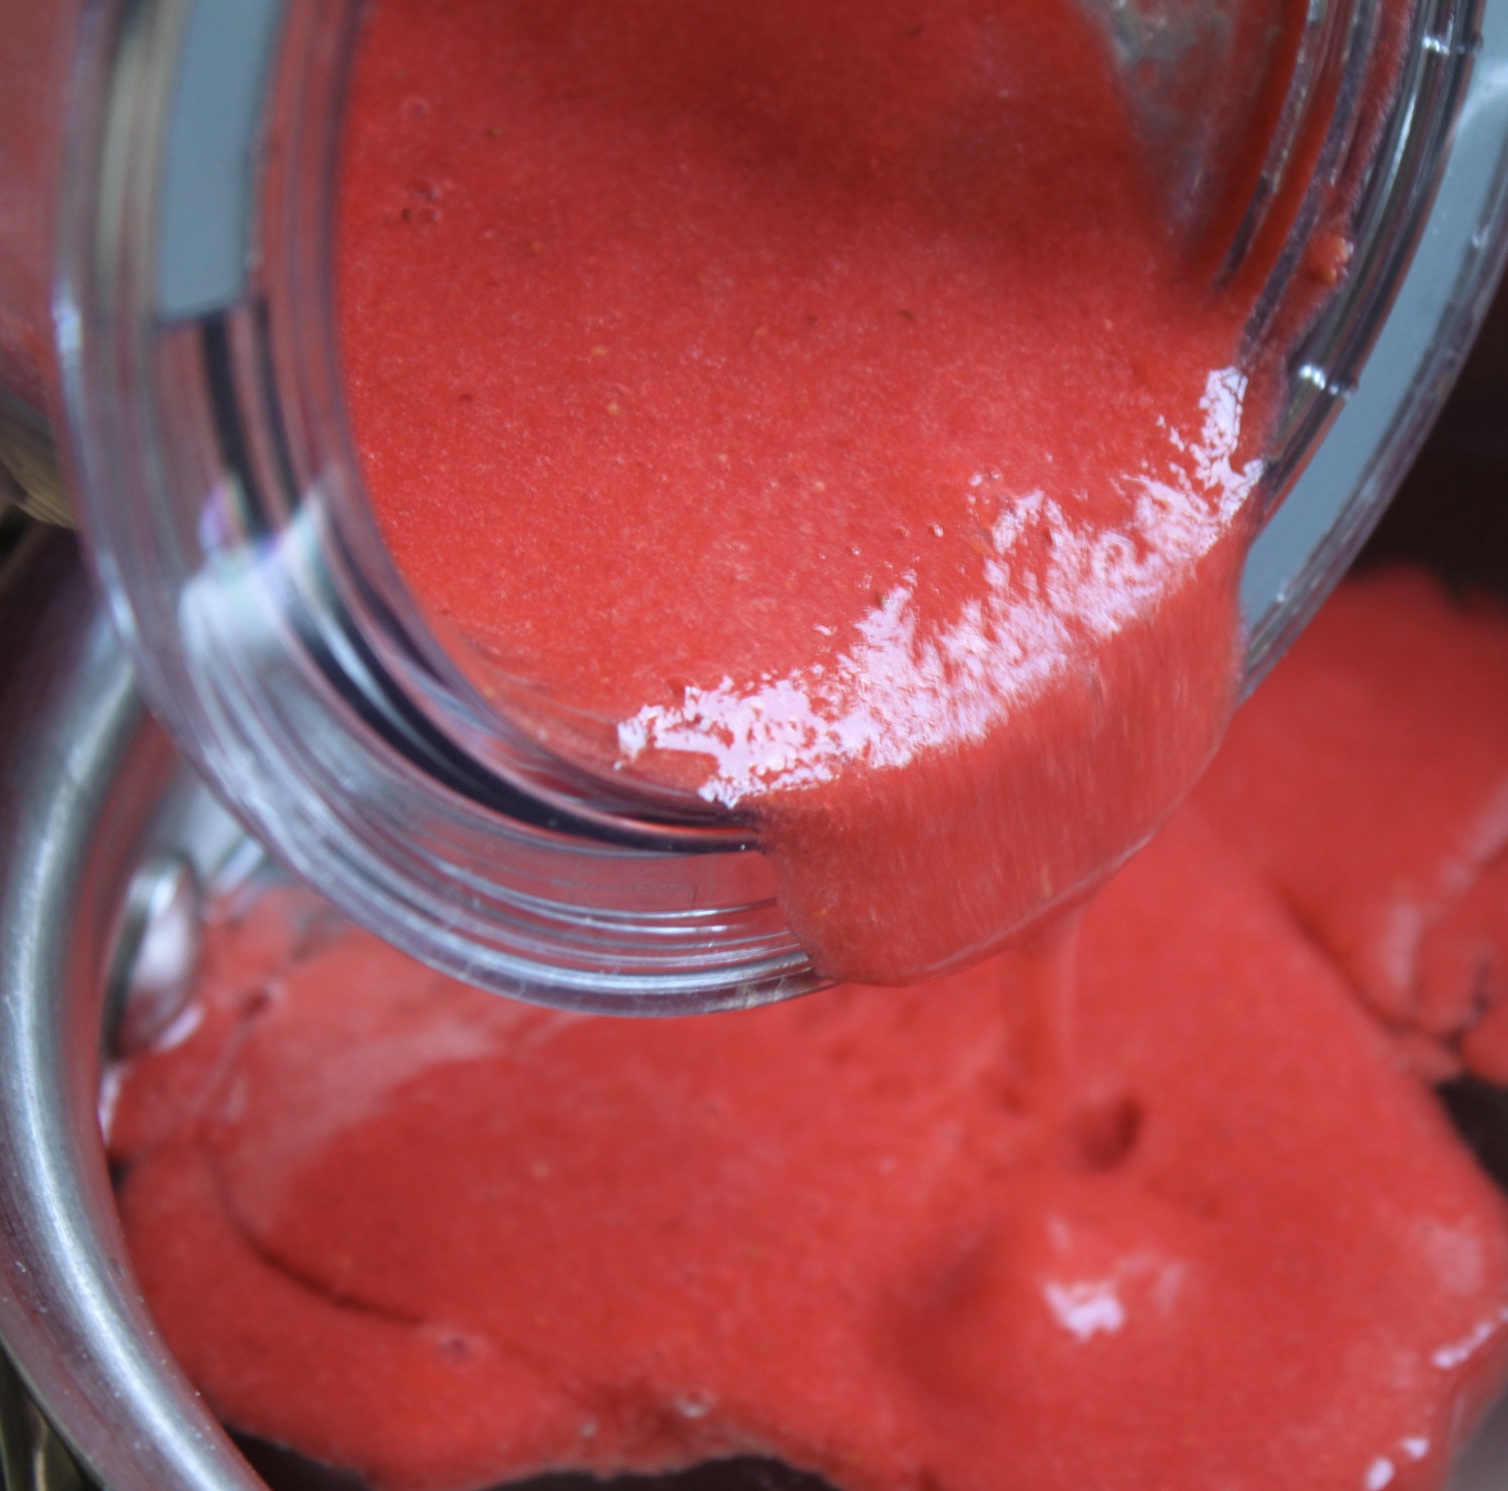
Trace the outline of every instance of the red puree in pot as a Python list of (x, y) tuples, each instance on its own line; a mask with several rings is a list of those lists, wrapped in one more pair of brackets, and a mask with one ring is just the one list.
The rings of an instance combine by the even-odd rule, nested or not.
[[(1508, 1214), (1403, 1058), (1499, 1062), (1508, 930), (1508, 618), (1496, 607), (1457, 608), (1429, 580), (1404, 574), (1345, 589), (1245, 710), (1198, 798), (1099, 895), (1053, 961), (1015, 952), (913, 990), (840, 987), (783, 1006), (684, 1021), (634, 1022), (542, 1012), (448, 982), (288, 892), (266, 896), (213, 928), (196, 1003), (123, 1074), (110, 1133), (126, 1232), (143, 1290), (174, 1352), (228, 1422), (359, 1472), (380, 1491), (462, 1491), (549, 1468), (654, 1471), (727, 1455), (774, 1455), (850, 1491), (1424, 1491), (1441, 1486), (1453, 1450), (1502, 1376), (1508, 1339)], [(1014, 995), (1056, 980), (1062, 1030), (1023, 1024), (1048, 1002)]]
[(750, 818), (775, 865), (786, 915), (821, 971), (837, 977), (904, 982), (972, 959), (1097, 882), (1153, 831), (1209, 757), (1229, 715), (1238, 650), (1235, 591), (1256, 464), (1237, 345), (1247, 306), (1194, 271), (1162, 215), (1158, 160), (1144, 152), (1104, 41), (1071, 0), (444, 0), (381, 0), (357, 60), (341, 205), (339, 282), (350, 409), (375, 512), (398, 565), (469, 673), (536, 736), (595, 773)]

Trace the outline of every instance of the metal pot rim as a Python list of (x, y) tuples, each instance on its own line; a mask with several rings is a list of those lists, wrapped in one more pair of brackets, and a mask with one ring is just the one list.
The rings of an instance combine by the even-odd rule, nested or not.
[(96, 1112), (103, 974), (114, 916), (133, 865), (167, 832), (158, 809), (183, 772), (171, 747), (143, 710), (123, 654), (93, 601), (75, 548), (65, 537), (37, 530), (0, 577), (0, 871), (0, 1143), (0, 1334), (31, 1394), (93, 1475), (114, 1491), (266, 1491), (166, 1349), (135, 1283), (114, 1206)]

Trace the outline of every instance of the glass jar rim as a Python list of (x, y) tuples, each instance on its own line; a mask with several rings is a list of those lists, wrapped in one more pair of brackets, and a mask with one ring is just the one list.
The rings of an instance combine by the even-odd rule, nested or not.
[[(277, 855), (359, 921), (442, 970), (505, 993), (575, 1008), (656, 1013), (743, 1006), (806, 991), (820, 982), (776, 906), (771, 878), (744, 825), (605, 790), (482, 707), (413, 607), (364, 510), (336, 365), (328, 280), (331, 205), (345, 62), (353, 51), (359, 6), (286, 0), (199, 0), (189, 7), (102, 6), (80, 79), (60, 243), (58, 326), (73, 459), (94, 564), (150, 699), (190, 757)], [(1501, 257), (1505, 120), (1471, 76), (1482, 26), (1494, 51), (1508, 52), (1508, 0), (1419, 0), (1396, 96), (1370, 153), (1375, 168), (1358, 200), (1354, 271), (1306, 332), (1264, 498), (1272, 513), (1246, 568), (1247, 687), (1254, 684), (1345, 568), (1412, 454), (1482, 312)], [(1279, 254), (1261, 314), (1270, 318), (1346, 162), (1356, 122), (1324, 119), (1313, 178), (1295, 192), (1296, 239)], [(1394, 300), (1413, 324), (1412, 295), (1444, 284), (1450, 294), (1410, 356), (1420, 379), (1375, 399), (1369, 351), (1392, 346)], [(1371, 0), (1333, 7), (1315, 56), (1340, 71), (1322, 101), (1356, 104), (1354, 27)], [(1349, 433), (1365, 420), (1370, 433), (1336, 502), (1333, 460), (1310, 459), (1329, 425)], [(1452, 225), (1427, 272), (1404, 276), (1416, 242), (1442, 215)], [(1294, 524), (1326, 502), (1330, 517), (1316, 534)]]

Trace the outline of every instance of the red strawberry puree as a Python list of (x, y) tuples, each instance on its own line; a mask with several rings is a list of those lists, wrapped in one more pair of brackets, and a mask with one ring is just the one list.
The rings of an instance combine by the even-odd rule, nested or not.
[(980, 956), (1049, 909), (1081, 896), (1152, 832), (1207, 760), (1230, 713), (1238, 650), (1235, 589), (1257, 463), (1236, 352), (1247, 304), (1216, 292), (1163, 217), (1159, 161), (1145, 154), (1103, 40), (1071, 0), (381, 0), (358, 56), (342, 199), (341, 326), (354, 426), (377, 519), (400, 568), (472, 676), (533, 733), (590, 770), (750, 819), (774, 862), (788, 919), (820, 970), (833, 977), (909, 981)]
[[(732, 1454), (774, 1455), (850, 1491), (1420, 1491), (1441, 1485), (1452, 1451), (1502, 1374), (1508, 1313), (1508, 1214), (1397, 1049), (1408, 1025), (1494, 1067), (1501, 981), (1459, 950), (1508, 946), (1502, 872), (1508, 837), (1508, 617), (1496, 608), (1457, 609), (1428, 580), (1403, 574), (1346, 589), (1243, 713), (1201, 796), (1103, 890), (1052, 960), (1014, 952), (922, 988), (839, 987), (784, 1006), (684, 1021), (631, 1022), (539, 1011), (451, 983), (282, 892), (214, 927), (198, 999), (179, 1026), (125, 1071), (111, 1129), (124, 1223), (143, 1288), (173, 1350), (230, 1423), (356, 1470), (382, 1491), (459, 1491), (549, 1468), (653, 1471)], [(1004, 996), (1058, 982), (1058, 1032), (1024, 1026), (1048, 1001)]]

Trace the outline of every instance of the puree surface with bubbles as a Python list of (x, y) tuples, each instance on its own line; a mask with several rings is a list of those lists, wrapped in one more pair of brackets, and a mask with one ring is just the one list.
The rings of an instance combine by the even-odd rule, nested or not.
[(510, 717), (577, 765), (635, 791), (748, 819), (774, 863), (788, 920), (825, 975), (903, 983), (970, 961), (1094, 887), (1159, 825), (1212, 753), (1230, 711), (1240, 655), (1235, 594), (1266, 417), (1239, 363), (1247, 300), (1216, 288), (1166, 219), (1158, 159), (1144, 148), (1104, 38), (1072, 0), (797, 0), (381, 0), (357, 56), (340, 206), (341, 336), (354, 429), (379, 526), (404, 576), (467, 673)]

